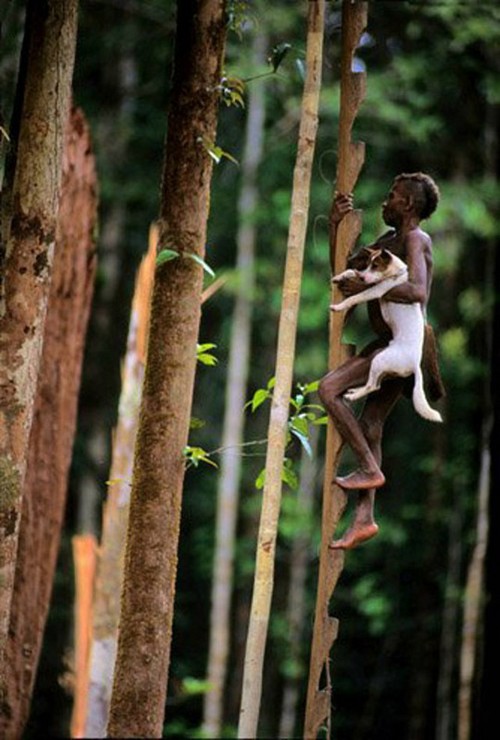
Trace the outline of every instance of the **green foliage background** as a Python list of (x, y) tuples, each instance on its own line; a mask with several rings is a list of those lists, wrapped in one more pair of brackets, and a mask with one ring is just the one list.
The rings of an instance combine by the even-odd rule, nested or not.
[[(426, 227), (433, 237), (436, 269), (429, 317), (438, 334), (442, 370), (447, 390), (443, 428), (432, 427), (416, 416), (410, 404), (402, 400), (387, 424), (384, 442), (384, 468), (388, 482), (377, 498), (379, 538), (349, 554), (331, 608), (342, 624), (332, 658), (336, 738), (432, 737), (435, 733), (444, 605), (456, 607), (451, 703), (455, 713), (463, 579), (474, 540), (482, 421), (486, 415), (489, 374), (488, 340), (493, 301), (492, 266), (499, 235), (498, 137), (500, 93), (500, 11), (495, 3), (372, 0), (369, 4), (369, 24), (356, 60), (368, 72), (368, 93), (355, 126), (355, 137), (366, 141), (366, 162), (355, 193), (355, 204), (364, 210), (364, 243), (374, 239), (382, 229), (380, 205), (396, 173), (423, 169), (437, 179), (442, 195), (441, 205)], [(149, 225), (156, 217), (171, 72), (175, 22), (175, 3), (156, 0), (117, 3), (110, 0), (82, 0), (74, 89), (75, 104), (83, 107), (92, 128), (100, 182), (99, 272), (88, 340), (65, 534), (44, 652), (27, 739), (38, 737), (41, 728), (56, 736), (65, 736), (70, 698), (58, 684), (71, 643), (71, 573), (68, 537), (83, 526), (80, 514), (85, 479), (91, 478), (104, 497), (135, 271), (146, 247)], [(248, 82), (266, 89), (266, 134), (264, 159), (259, 172), (258, 255), (249, 400), (272, 376), (302, 86), (306, 2), (281, 1), (276, 3), (232, 2), (237, 19), (227, 45), (226, 74), (244, 79), (272, 70), (251, 68), (249, 51), (252, 33), (267, 33), (270, 49), (283, 42), (292, 46), (276, 73)], [(204, 465), (187, 470), (166, 736), (198, 737), (202, 702), (198, 684), (185, 682), (205, 675), (217, 471)], [(319, 545), (321, 471), (324, 437), (318, 453), (318, 494), (313, 522), (306, 522), (297, 510), (295, 491), (286, 489), (278, 557), (272, 633), (266, 667), (262, 727), (263, 736), (276, 736), (284, 675), (297, 675), (305, 692)], [(317, 380), (326, 371), (329, 284), (327, 217), (334, 186), (339, 93), (340, 2), (327, 3), (324, 79), (297, 347), (296, 382)], [(209, 451), (219, 448), (234, 284), (232, 278), (204, 307), (199, 342), (216, 344), (217, 366), (199, 366), (193, 415), (206, 423), (192, 432), (191, 444)], [(241, 521), (239, 526), (232, 671), (227, 691), (229, 737), (236, 722), (260, 493), (253, 486), (263, 457), (245, 457)], [(233, 271), (240, 170), (225, 157), (214, 170), (211, 213), (206, 261), (219, 274)], [(291, 543), (298, 534), (310, 537), (308, 613), (299, 660), (291, 662), (284, 615)], [(217, 145), (237, 159), (241, 159), (246, 109), (221, 105)], [(0, 66), (7, 102), (11, 93), (22, 13), (15, 4), (5, 17), (9, 45)], [(247, 440), (264, 438), (267, 430), (267, 405), (247, 413)], [(362, 316), (347, 327), (346, 339), (362, 341), (368, 330)], [(97, 430), (101, 438), (97, 455), (91, 446)], [(289, 453), (298, 464), (299, 443)]]

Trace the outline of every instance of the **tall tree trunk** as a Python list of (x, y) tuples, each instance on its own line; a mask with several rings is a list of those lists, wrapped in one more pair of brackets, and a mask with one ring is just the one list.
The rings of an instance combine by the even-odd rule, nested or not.
[(483, 428), (476, 531), (476, 540), (468, 570), (465, 593), (460, 662), (460, 676), (458, 718), (458, 740), (470, 740), (471, 736), (473, 713), (473, 685), (476, 667), (479, 635), (482, 619), (484, 588), (484, 563), (488, 538), (489, 521), (488, 512), (490, 485), (490, 458), (489, 441), (491, 429), (491, 420), (489, 414), (485, 419)]
[[(304, 734), (309, 738), (316, 738), (321, 725), (327, 722), (329, 737), (331, 728), (331, 685), (329, 668), (331, 647), (337, 636), (338, 620), (330, 616), (329, 603), (344, 563), (344, 551), (330, 549), (329, 545), (346, 504), (346, 496), (342, 489), (333, 483), (342, 445), (341, 437), (329, 420), (327, 434), (323, 501), (321, 547), (317, 597), (311, 651)], [(365, 74), (352, 72), (353, 57), (367, 22), (367, 2), (343, 0), (342, 11), (342, 39), (337, 178), (336, 185), (338, 192), (352, 193), (364, 160), (364, 143), (351, 140), (352, 129), (356, 115), (365, 93)], [(339, 226), (335, 248), (335, 274), (345, 268), (347, 256), (354, 246), (361, 230), (361, 211), (352, 211), (343, 220)], [(346, 359), (349, 350), (341, 342), (344, 316), (337, 313), (330, 316), (330, 367), (334, 368)], [(323, 673), (326, 679), (324, 685), (320, 687)]]
[(68, 475), (76, 426), (77, 406), (86, 331), (90, 310), (96, 262), (94, 236), (97, 213), (96, 175), (89, 130), (81, 110), (74, 110), (68, 122), (66, 140), (53, 272), (35, 409), (31, 433), (12, 603), (6, 657), (9, 668), (5, 695), (0, 714), (0, 736), (7, 738), (19, 738), (27, 721), (51, 594), (66, 500)]
[[(233, 587), (233, 568), (241, 467), (241, 455), (240, 446), (243, 440), (244, 409), (248, 379), (251, 333), (252, 306), (255, 281), (255, 249), (256, 235), (255, 212), (258, 199), (257, 172), (262, 155), (265, 113), (264, 87), (258, 83), (249, 88), (245, 147), (241, 165), (241, 191), (238, 206), (237, 263), (238, 289), (231, 331), (222, 443), (223, 448), (217, 497), (217, 516), (210, 624), (210, 636), (207, 678), (210, 688), (204, 700), (204, 730), (208, 737), (220, 736), (224, 707), (223, 700), (230, 640), (230, 612)], [(253, 64), (255, 68), (263, 63), (267, 40), (263, 33), (257, 32), (253, 44)]]
[(112, 737), (161, 737), (169, 669), (183, 481), (185, 469), (183, 450), (187, 443), (194, 383), (203, 271), (193, 258), (204, 258), (212, 165), (207, 148), (214, 143), (216, 129), (222, 61), (226, 34), (225, 3), (221, 0), (183, 0), (178, 2), (174, 76), (170, 104), (159, 223), (159, 247), (176, 250), (180, 256), (157, 266), (151, 308), (150, 329), (143, 392), (135, 452), (117, 657), (107, 733)]
[(69, 112), (77, 26), (77, 0), (49, 0), (43, 3), (32, 0), (27, 8), (28, 55), (22, 114), (17, 151), (16, 167), (12, 191), (12, 208), (5, 260), (5, 271), (0, 310), (0, 575), (0, 693), (4, 688), (5, 667), (4, 662), (10, 612), (29, 439), (34, 407), (52, 270), (62, 159), (63, 136)]
[[(461, 653), (458, 717), (458, 740), (471, 740), (474, 716), (473, 705), (474, 680), (477, 679), (477, 668), (480, 634), (483, 628), (485, 587), (485, 566), (489, 529), (489, 503), (491, 483), (491, 463), (490, 442), (494, 421), (492, 410), (492, 395), (490, 391), (490, 379), (488, 373), (484, 383), (483, 415), (477, 509), (476, 538), (468, 569), (465, 590)], [(487, 257), (485, 261), (484, 280), (487, 295), (494, 295), (495, 287), (494, 278), (496, 266), (496, 243), (491, 239), (487, 246)], [(488, 369), (492, 368), (493, 350), (493, 317), (489, 318), (486, 326), (487, 362)]]
[(122, 387), (119, 405), (117, 426), (113, 439), (113, 450), (107, 501), (104, 508), (93, 612), (93, 623), (90, 662), (90, 680), (86, 727), (86, 737), (99, 738), (105, 736), (118, 638), (118, 630), (126, 535), (128, 525), (133, 455), (136, 437), (143, 381), (149, 311), (157, 244), (157, 228), (152, 226), (148, 254), (143, 260), (138, 272), (129, 325), (126, 353), (122, 373)]
[(463, 514), (463, 499), (461, 495), (460, 486), (454, 486), (453, 499), (456, 503), (451, 512), (448, 530), (448, 551), (445, 588), (444, 593), (444, 602), (441, 623), (441, 635), (439, 661), (439, 671), (437, 687), (435, 740), (449, 740), (452, 736), (452, 730), (454, 726), (455, 702), (454, 678), (456, 669), (458, 640), (457, 640), (460, 609), (461, 570), (463, 545), (462, 540)]
[(308, 215), (310, 182), (318, 122), (318, 112), (321, 82), (325, 0), (310, 0), (308, 7), (308, 26), (306, 60), (307, 70), (302, 103), (297, 155), (294, 174), (290, 222), (279, 328), (274, 390), (269, 424), (264, 489), (257, 547), (257, 552), (251, 613), (247, 640), (238, 736), (242, 738), (256, 738), (261, 697), (264, 657), (273, 588), (274, 562), (282, 485), (282, 475), (293, 373), (297, 320), (299, 305), (303, 258)]

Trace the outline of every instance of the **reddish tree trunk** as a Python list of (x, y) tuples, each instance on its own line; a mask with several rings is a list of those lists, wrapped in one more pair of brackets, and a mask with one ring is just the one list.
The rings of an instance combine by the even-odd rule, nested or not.
[(63, 163), (63, 174), (52, 283), (47, 316), (40, 376), (29, 449), (17, 562), (6, 656), (8, 665), (6, 693), (0, 717), (0, 736), (19, 739), (28, 716), (30, 702), (48, 610), (64, 512), (69, 468), (75, 431), (78, 396), (85, 335), (91, 300), (95, 267), (94, 231), (97, 209), (96, 176), (88, 129), (81, 111), (73, 111), (67, 131)]

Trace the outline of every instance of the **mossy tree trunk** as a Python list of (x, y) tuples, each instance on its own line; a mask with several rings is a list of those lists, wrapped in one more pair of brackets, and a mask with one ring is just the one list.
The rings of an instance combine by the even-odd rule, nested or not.
[(89, 130), (82, 112), (75, 109), (67, 123), (60, 205), (56, 233), (56, 246), (39, 381), (29, 445), (29, 455), (23, 497), (22, 514), (6, 655), (7, 664), (6, 691), (0, 714), (0, 736), (7, 738), (20, 738), (27, 720), (50, 601), (66, 501), (68, 475), (76, 426), (78, 395), (86, 332), (93, 290), (93, 280), (96, 268), (94, 234), (97, 214), (96, 175)]
[(226, 31), (225, 4), (222, 0), (179, 0), (177, 8), (177, 24), (173, 83), (171, 93), (159, 219), (159, 247), (177, 251), (180, 256), (157, 267), (153, 290), (146, 366), (135, 453), (121, 606), (120, 629), (108, 728), (109, 737), (161, 737), (170, 657), (182, 494), (185, 466), (183, 450), (187, 442), (194, 382), (203, 275), (202, 267), (191, 257), (204, 258), (212, 162), (207, 149), (215, 140), (222, 61)]
[(77, 0), (48, 0), (42, 3), (32, 0), (27, 7), (26, 38), (22, 80), (24, 82), (18, 139), (14, 144), (16, 154), (14, 175), (9, 188), (9, 213), (1, 209), (4, 221), (1, 229), (6, 248), (0, 310), (0, 683), (5, 675), (4, 661), (18, 541), (23, 488), (26, 471), (29, 438), (32, 422), (52, 270), (61, 177), (63, 136), (69, 112), (77, 26)]
[(265, 481), (257, 545), (257, 551), (251, 612), (246, 647), (242, 697), (238, 733), (239, 738), (256, 738), (261, 699), (264, 658), (274, 581), (274, 562), (282, 486), (282, 473), (285, 451), (293, 371), (304, 249), (309, 207), (310, 183), (318, 122), (318, 113), (321, 82), (325, 0), (311, 0), (308, 5), (308, 24), (306, 62), (306, 76), (302, 103), (297, 154), (294, 172), (291, 212), (279, 329), (274, 390), (268, 432), (268, 442), (265, 471)]

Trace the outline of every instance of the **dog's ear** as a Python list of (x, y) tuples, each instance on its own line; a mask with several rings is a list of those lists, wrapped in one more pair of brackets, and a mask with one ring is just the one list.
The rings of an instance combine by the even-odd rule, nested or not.
[(384, 265), (385, 266), (389, 265), (391, 261), (393, 256), (391, 252), (387, 249), (383, 248), (380, 253), (380, 259)]
[(392, 259), (392, 255), (390, 251), (386, 249), (380, 249), (377, 254), (373, 257), (372, 262), (373, 267), (378, 270), (383, 270), (388, 267)]
[(347, 267), (354, 269), (361, 270), (366, 269), (370, 261), (372, 255), (376, 250), (367, 247), (363, 247), (354, 254), (349, 257), (347, 261)]

